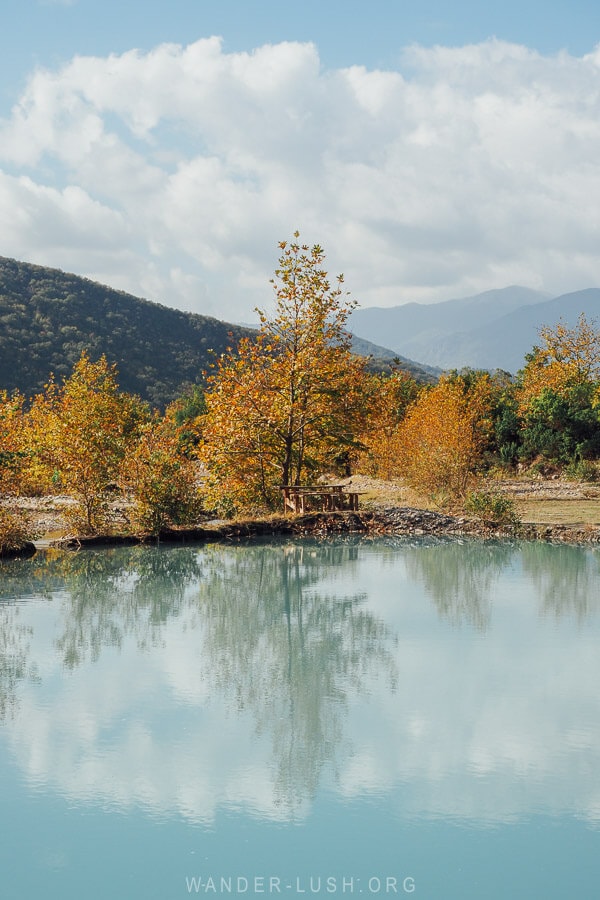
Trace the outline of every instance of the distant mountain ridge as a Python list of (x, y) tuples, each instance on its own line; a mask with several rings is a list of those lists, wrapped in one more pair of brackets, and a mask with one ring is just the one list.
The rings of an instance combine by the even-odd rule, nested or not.
[[(84, 349), (95, 359), (103, 354), (118, 367), (121, 388), (139, 395), (157, 406), (163, 406), (191, 385), (199, 382), (214, 357), (246, 335), (252, 336), (256, 329), (227, 323), (211, 317), (179, 311), (59, 270), (0, 257), (0, 389), (19, 389), (28, 397), (41, 390), (52, 372), (59, 379), (68, 374)], [(387, 309), (371, 308), (354, 310), (350, 320), (354, 353), (372, 357), (371, 368), (387, 370), (397, 356), (399, 364), (420, 381), (433, 381), (442, 369), (470, 367), (491, 369), (500, 368), (514, 373), (524, 365), (524, 356), (538, 340), (541, 325), (554, 325), (560, 319), (572, 326), (583, 311), (589, 320), (600, 320), (600, 289), (594, 288), (554, 297), (522, 287), (511, 287), (465, 298), (427, 305), (413, 303)]]
[(437, 381), (442, 372), (439, 368), (418, 362), (403, 356), (388, 348), (382, 347), (352, 333), (351, 338), (351, 349), (354, 354), (370, 358), (366, 369), (373, 371), (388, 371), (393, 368), (400, 368), (409, 373), (415, 380), (423, 382), (433, 382)]
[(377, 343), (383, 341), (396, 352), (418, 359), (423, 363), (444, 369), (468, 367), (492, 369), (498, 368), (514, 373), (524, 366), (525, 356), (539, 340), (539, 328), (545, 325), (554, 326), (560, 319), (572, 328), (582, 312), (591, 320), (600, 319), (600, 288), (591, 288), (554, 297), (545, 293), (518, 286), (513, 286), (469, 297), (432, 304), (410, 304), (388, 308), (369, 308), (356, 310), (352, 315), (351, 327), (366, 338)]
[[(199, 383), (215, 356), (237, 343), (241, 337), (254, 335), (257, 329), (228, 323), (211, 317), (184, 312), (125, 293), (82, 277), (59, 270), (0, 257), (0, 390), (20, 390), (27, 398), (39, 392), (53, 373), (58, 382), (71, 372), (83, 349), (94, 359), (105, 353), (109, 362), (117, 365), (119, 383), (122, 389), (140, 396), (161, 408), (183, 392), (188, 385)], [(372, 369), (387, 369), (396, 353), (358, 338), (353, 338), (353, 349), (358, 355), (373, 356)], [(436, 373), (430, 368), (403, 358), (400, 363), (420, 381), (434, 380)]]
[[(369, 358), (368, 370), (377, 372), (386, 371), (397, 367), (406, 371), (419, 382), (436, 382), (443, 371), (436, 367), (421, 363), (403, 356), (395, 351), (377, 344), (351, 333), (351, 349), (354, 354)], [(242, 327), (256, 331), (260, 326), (247, 323), (237, 323)]]

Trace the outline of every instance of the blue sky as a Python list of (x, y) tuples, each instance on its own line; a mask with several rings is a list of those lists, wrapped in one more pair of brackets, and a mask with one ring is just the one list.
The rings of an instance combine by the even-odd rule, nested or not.
[(420, 0), (303, 0), (302, 4), (269, 0), (251, 4), (242, 0), (121, 0), (2, 0), (3, 19), (10, 23), (0, 36), (4, 86), (20, 81), (35, 64), (51, 65), (68, 60), (72, 55), (117, 53), (136, 47), (147, 51), (162, 42), (186, 43), (210, 35), (222, 35), (226, 52), (252, 49), (263, 44), (288, 40), (316, 42), (324, 66), (333, 67), (362, 64), (372, 67), (397, 65), (402, 47), (412, 44), (458, 46), (494, 37), (550, 54), (564, 48), (577, 56), (590, 51), (600, 39), (600, 5), (594, 0), (574, 0), (557, 2), (538, 0), (507, 0), (501, 3), (487, 3), (480, 0)]
[(324, 244), (332, 270), (345, 272), (347, 286), (364, 306), (439, 300), (518, 282), (555, 293), (600, 284), (600, 265), (596, 260), (600, 223), (592, 202), (600, 189), (600, 4), (593, 2), (433, 2), (306, 0), (302, 4), (144, 0), (0, 0), (4, 26), (0, 34), (0, 253), (77, 272), (171, 305), (233, 319), (248, 318), (254, 305), (268, 305), (268, 278), (276, 264), (277, 242), (299, 228), (304, 239)]

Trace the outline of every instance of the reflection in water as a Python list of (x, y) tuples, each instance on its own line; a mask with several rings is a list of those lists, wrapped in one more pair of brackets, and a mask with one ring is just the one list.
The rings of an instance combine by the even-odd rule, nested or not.
[(515, 555), (515, 548), (507, 542), (450, 541), (433, 541), (428, 544), (412, 546), (406, 553), (406, 562), (408, 570), (415, 579), (422, 580), (441, 617), (456, 625), (466, 622), (484, 632), (490, 623), (492, 588)]
[[(231, 547), (177, 548), (124, 548), (92, 553), (54, 554), (4, 565), (0, 606), (0, 712), (13, 753), (34, 783), (51, 784), (68, 798), (108, 800), (121, 808), (136, 805), (206, 823), (228, 802), (275, 819), (296, 820), (310, 808), (324, 783), (348, 798), (400, 790), (402, 815), (512, 821), (534, 809), (575, 810), (589, 821), (600, 821), (600, 723), (595, 686), (600, 675), (594, 616), (600, 612), (598, 552), (577, 547), (422, 539), (356, 543), (278, 542)], [(585, 630), (562, 627), (572, 619), (586, 624)], [(475, 629), (447, 628), (465, 622)]]
[(323, 767), (334, 762), (336, 751), (342, 742), (348, 693), (359, 694), (364, 676), (374, 671), (384, 672), (393, 688), (396, 675), (387, 644), (389, 634), (383, 624), (364, 608), (365, 593), (352, 596), (326, 595), (316, 587), (327, 571), (356, 557), (356, 548), (333, 545), (291, 544), (274, 551), (272, 547), (250, 547), (226, 561), (220, 548), (213, 548), (206, 561), (206, 575), (200, 590), (206, 622), (204, 646), (206, 677), (224, 693), (235, 699), (239, 708), (252, 711), (259, 734), (271, 733), (276, 769), (276, 797), (290, 811), (315, 795)]
[(489, 628), (494, 592), (503, 574), (520, 563), (544, 614), (551, 613), (558, 617), (574, 614), (580, 621), (600, 611), (600, 553), (584, 546), (547, 544), (542, 542), (514, 543), (508, 541), (446, 540), (430, 540), (421, 544), (414, 544), (404, 550), (407, 568), (413, 578), (421, 580), (441, 616), (455, 626), (466, 622), (482, 632)]
[(17, 561), (12, 568), (0, 569), (1, 577), (8, 571), (13, 576), (3, 584), (0, 597), (28, 597), (59, 598), (64, 600), (64, 632), (56, 643), (66, 667), (75, 668), (88, 657), (96, 661), (105, 647), (120, 647), (125, 636), (135, 635), (140, 647), (160, 638), (160, 625), (177, 615), (189, 586), (202, 577), (202, 562), (197, 550), (185, 548), (169, 553), (141, 547), (133, 547), (75, 553), (53, 552), (29, 560)]
[[(395, 667), (387, 645), (391, 637), (385, 626), (364, 608), (365, 594), (335, 596), (319, 592), (317, 585), (324, 575), (357, 559), (357, 549), (350, 544), (256, 544), (236, 551), (217, 545), (201, 551), (190, 549), (127, 548), (101, 552), (48, 555), (46, 571), (26, 560), (19, 565), (28, 594), (61, 598), (61, 630), (54, 644), (67, 670), (98, 661), (104, 649), (121, 650), (127, 638), (134, 637), (139, 651), (162, 646), (167, 624), (180, 617), (188, 633), (198, 632), (198, 651), (188, 678), (223, 696), (229, 706), (252, 713), (258, 735), (269, 736), (274, 755), (275, 803), (290, 812), (314, 797), (325, 764), (334, 765), (337, 748), (342, 745), (347, 694), (360, 692), (363, 677), (381, 672), (393, 688)], [(27, 648), (23, 646), (16, 675), (8, 672), (15, 659), (6, 653), (3, 689), (13, 697), (18, 672), (24, 671)]]
[(21, 624), (18, 620), (19, 607), (14, 604), (0, 603), (0, 722), (7, 717), (14, 716), (17, 704), (16, 694), (19, 683), (23, 679), (36, 677), (35, 666), (28, 666), (29, 638), (32, 632), (31, 628)]
[(563, 617), (574, 614), (580, 622), (600, 610), (600, 554), (591, 552), (582, 546), (552, 545), (546, 544), (524, 544), (522, 549), (523, 569), (531, 580), (540, 599), (542, 609), (545, 614)]
[(202, 567), (198, 553), (189, 548), (179, 549), (176, 553), (150, 552), (144, 548), (112, 550), (107, 559), (104, 553), (64, 555), (56, 561), (56, 568), (64, 574), (65, 588), (68, 592), (68, 604), (64, 618), (64, 632), (57, 644), (66, 665), (72, 667), (79, 665), (88, 651), (93, 661), (98, 658), (104, 646), (120, 647), (125, 636), (134, 635), (140, 648), (160, 641), (162, 625), (179, 614), (184, 603), (187, 589), (201, 578)]

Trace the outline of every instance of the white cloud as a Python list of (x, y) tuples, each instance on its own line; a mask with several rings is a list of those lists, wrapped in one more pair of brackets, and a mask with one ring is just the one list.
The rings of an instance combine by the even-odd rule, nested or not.
[(579, 59), (564, 53), (550, 57), (496, 40), (460, 48), (409, 48), (398, 71), (369, 71), (361, 67), (323, 72), (314, 45), (293, 43), (263, 46), (251, 53), (225, 53), (217, 37), (184, 46), (164, 44), (145, 54), (134, 50), (108, 58), (76, 57), (59, 71), (36, 70), (9, 118), (0, 124), (0, 189), (3, 199), (0, 236), (5, 253), (79, 272), (173, 305), (230, 318), (248, 318), (251, 307), (270, 303), (268, 280), (276, 264), (278, 242), (299, 228), (304, 239), (324, 245), (331, 272), (345, 271), (347, 288), (365, 305), (439, 299), (519, 282), (557, 293), (600, 283), (600, 216), (592, 199), (600, 192), (600, 49)]
[(117, 259), (121, 256), (131, 237), (131, 228), (125, 217), (118, 211), (94, 199), (78, 185), (68, 185), (62, 189), (42, 185), (27, 176), (13, 177), (0, 173), (0, 229), (3, 235), (3, 246), (15, 251), (27, 250), (29, 254), (41, 254), (48, 261), (54, 253), (83, 261), (90, 255), (95, 258), (105, 255)]

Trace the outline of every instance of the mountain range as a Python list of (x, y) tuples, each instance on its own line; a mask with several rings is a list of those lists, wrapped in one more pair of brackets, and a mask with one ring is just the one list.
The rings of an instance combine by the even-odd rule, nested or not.
[[(232, 324), (211, 317), (180, 311), (60, 270), (0, 257), (0, 389), (19, 390), (28, 397), (41, 390), (52, 373), (58, 381), (71, 372), (83, 349), (95, 360), (103, 353), (118, 369), (120, 386), (161, 408), (191, 385), (199, 382), (215, 357), (242, 337), (255, 335), (255, 328)], [(419, 381), (434, 381), (443, 369), (468, 367), (505, 370), (514, 373), (524, 365), (524, 357), (538, 340), (541, 325), (554, 325), (560, 320), (573, 327), (582, 312), (591, 321), (600, 317), (600, 289), (594, 288), (554, 297), (523, 287), (514, 286), (466, 298), (425, 305), (414, 303), (393, 307), (356, 309), (350, 318), (353, 352), (371, 358), (371, 368), (383, 370), (397, 362)]]
[(467, 367), (505, 370), (514, 374), (523, 367), (526, 355), (539, 340), (539, 329), (545, 325), (553, 327), (560, 320), (572, 328), (582, 313), (590, 320), (600, 320), (600, 289), (592, 288), (556, 296), (522, 287), (512, 286), (464, 298), (429, 304), (410, 303), (388, 308), (367, 308), (354, 310), (349, 327), (366, 339), (389, 347), (392, 351), (442, 369)]
[[(58, 382), (70, 372), (84, 349), (94, 360), (105, 354), (109, 363), (116, 363), (120, 387), (147, 400), (154, 406), (163, 407), (193, 384), (202, 382), (203, 374), (218, 355), (237, 343), (241, 337), (255, 335), (255, 329), (228, 323), (210, 317), (184, 312), (119, 291), (85, 278), (58, 270), (0, 257), (0, 388), (10, 392), (17, 388), (28, 398), (41, 390), (52, 373)], [(356, 354), (373, 357), (372, 368), (386, 369), (395, 353), (354, 337), (353, 348)], [(418, 380), (435, 380), (435, 372), (403, 358), (402, 363)]]

